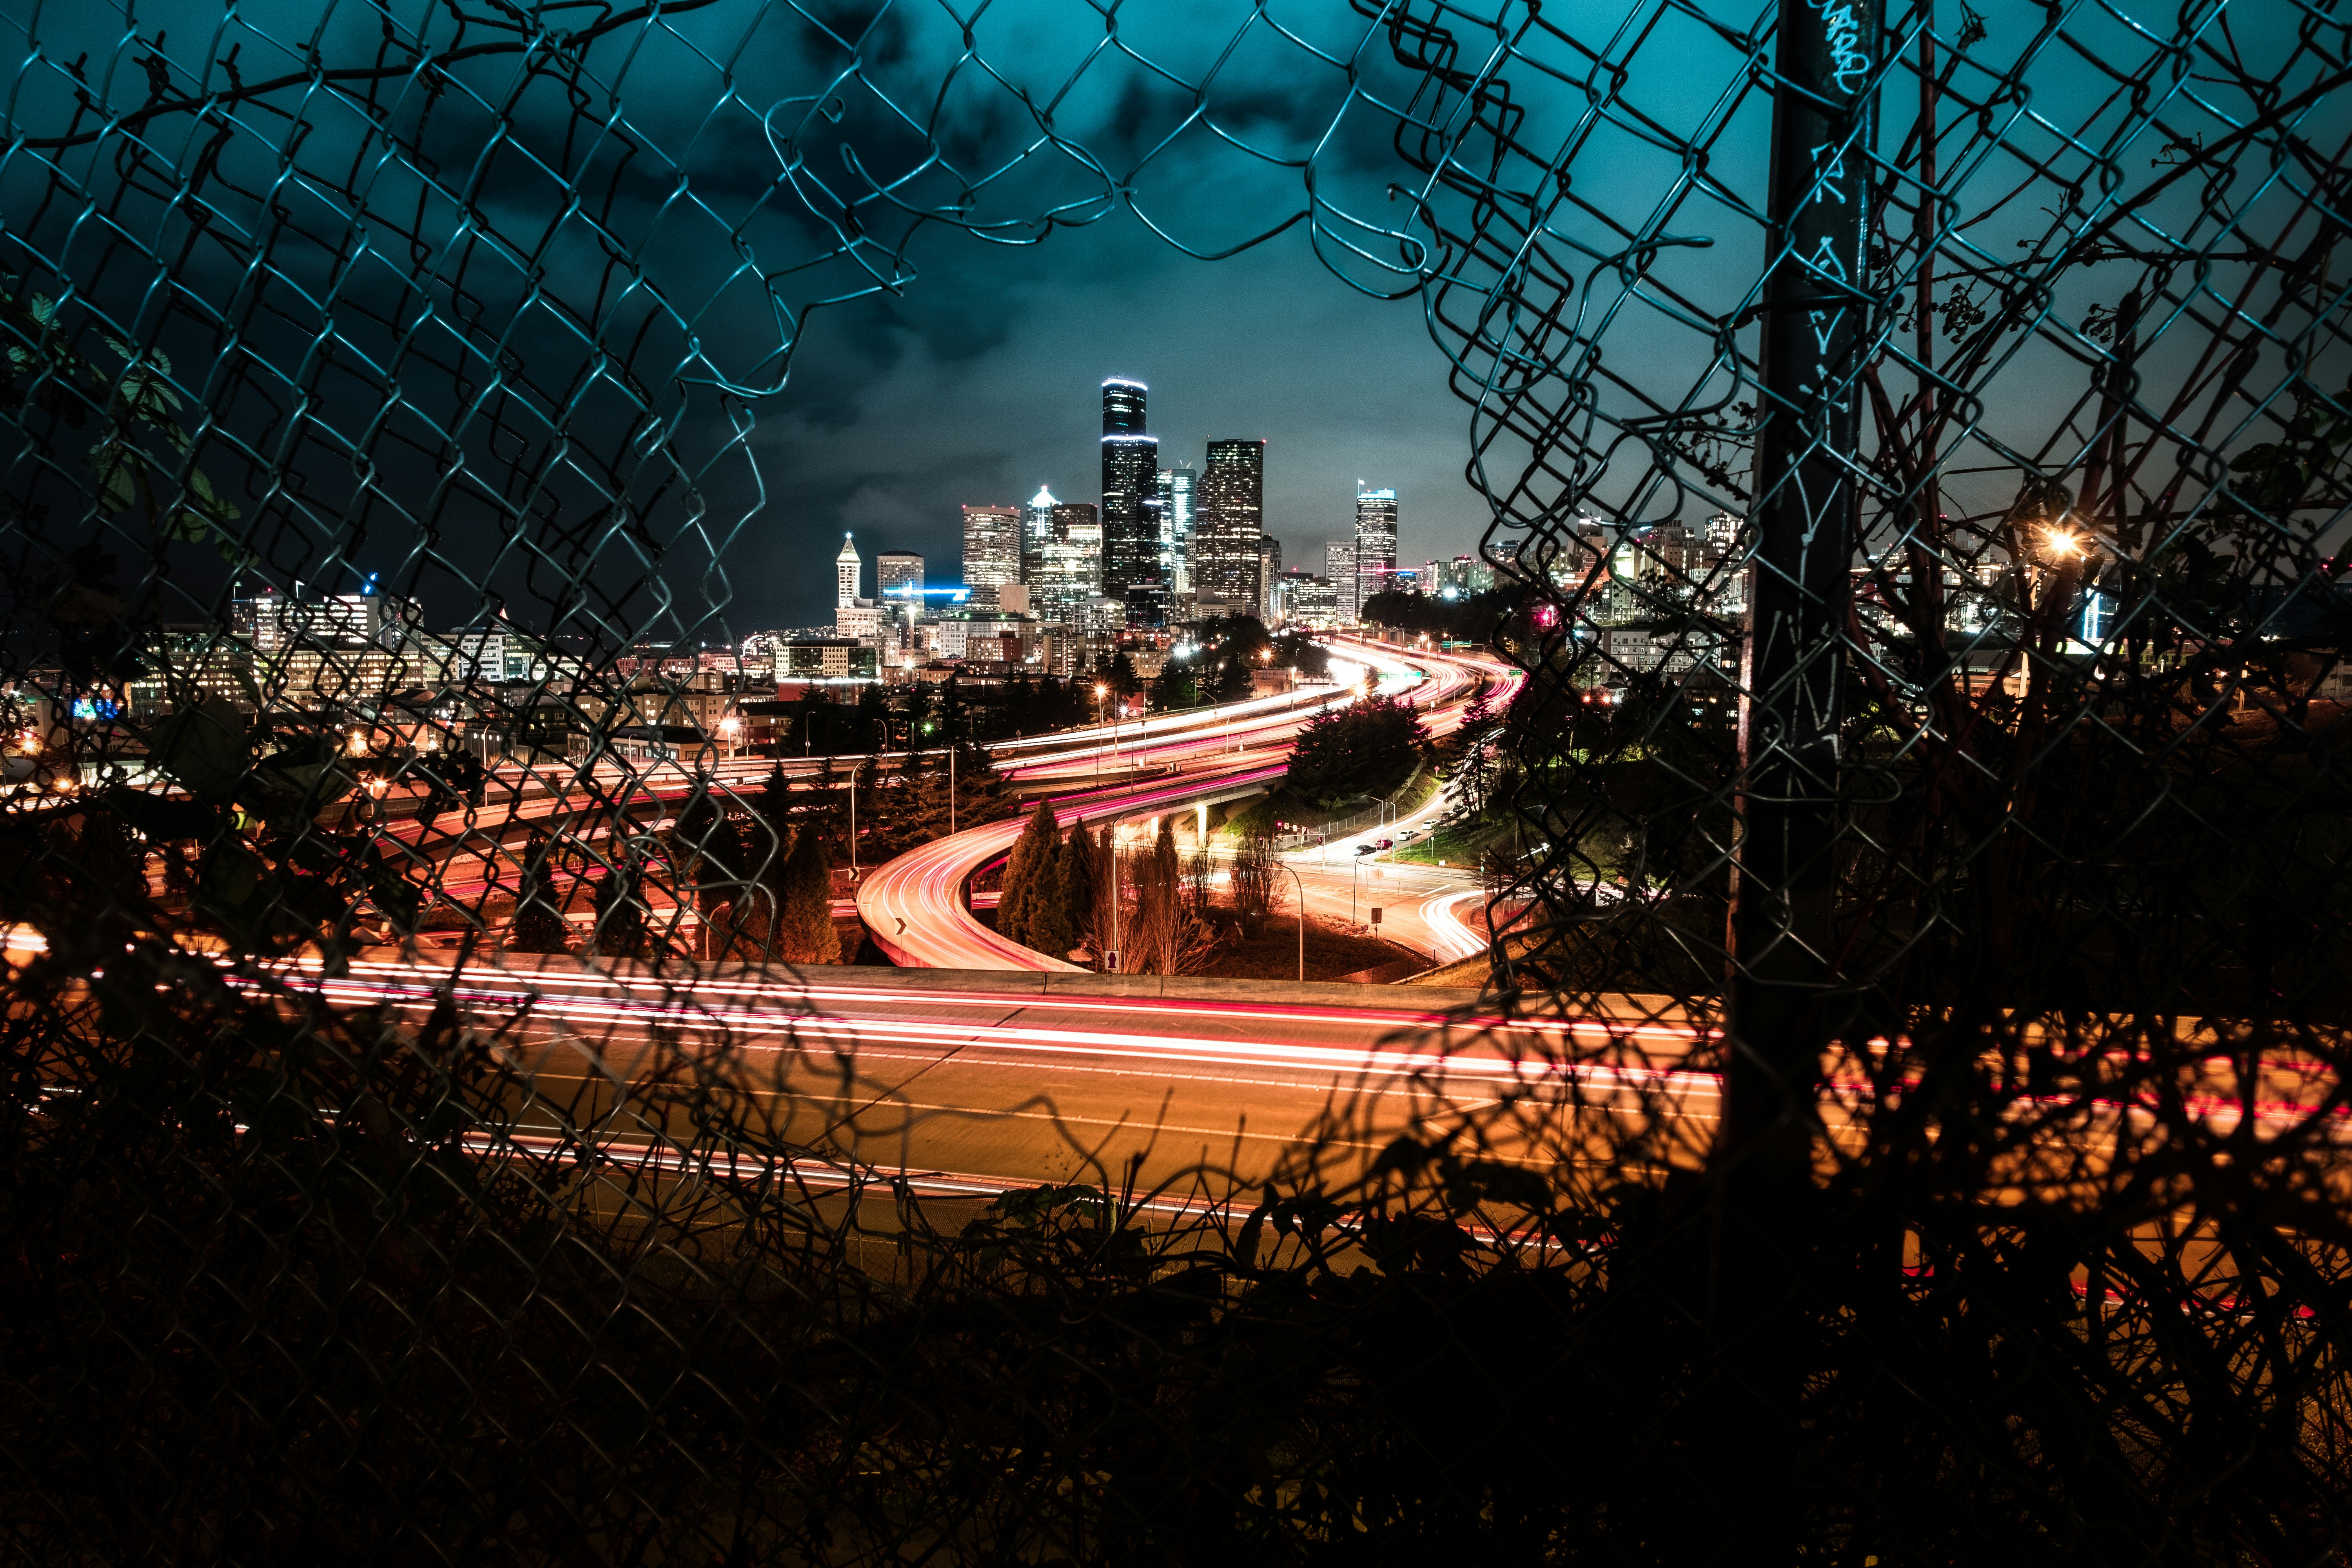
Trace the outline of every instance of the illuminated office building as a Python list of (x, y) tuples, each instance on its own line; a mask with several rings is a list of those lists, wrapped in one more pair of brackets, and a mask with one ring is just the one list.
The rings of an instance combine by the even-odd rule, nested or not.
[(1357, 606), (1360, 614), (1364, 600), (1387, 587), (1398, 566), (1398, 501), (1393, 489), (1360, 490), (1356, 500), (1356, 527), (1358, 596)]
[(999, 605), (999, 587), (1021, 582), (1021, 547), (1022, 509), (1012, 505), (964, 505), (961, 509), (963, 523), (963, 568), (965, 584), (971, 591), (971, 604), (989, 608)]
[(1174, 468), (1160, 469), (1158, 477), (1160, 510), (1160, 526), (1171, 595), (1192, 593), (1191, 551), (1195, 518), (1195, 489), (1197, 475), (1189, 463), (1178, 463)]
[(1361, 605), (1358, 584), (1356, 541), (1350, 539), (1327, 542), (1325, 547), (1325, 575), (1333, 589), (1335, 614), (1341, 622), (1353, 622), (1359, 618)]
[(877, 596), (887, 599), (910, 599), (919, 605), (924, 589), (924, 558), (919, 553), (904, 552), (883, 552), (877, 559)]
[(1055, 503), (1048, 510), (1049, 539), (1040, 548), (1037, 570), (1030, 581), (1030, 607), (1043, 625), (1077, 626), (1086, 620), (1090, 602), (1100, 595), (1103, 535), (1097, 510), (1092, 503)]
[(1023, 514), (1020, 548), (1020, 581), (1024, 584), (1034, 584), (1044, 548), (1055, 541), (1054, 514), (1058, 504), (1047, 488), (1041, 485), (1040, 489), (1026, 506)]
[(1260, 601), (1265, 441), (1254, 439), (1219, 439), (1208, 443), (1207, 461), (1197, 488), (1192, 557), (1193, 589), (1204, 611), (1254, 614)]
[(1102, 595), (1126, 604), (1129, 625), (1158, 626), (1165, 623), (1170, 588), (1161, 550), (1158, 441), (1146, 430), (1146, 386), (1139, 382), (1117, 377), (1103, 383), (1101, 455)]

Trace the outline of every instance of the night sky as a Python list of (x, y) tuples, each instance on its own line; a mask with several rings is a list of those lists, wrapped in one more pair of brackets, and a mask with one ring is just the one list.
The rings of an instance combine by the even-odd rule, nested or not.
[(1265, 530), (1283, 541), (1286, 563), (1322, 570), (1322, 542), (1351, 533), (1356, 481), (1401, 492), (1402, 557), (1411, 562), (1475, 548), (1485, 507), (1461, 477), (1469, 409), (1445, 390), (1445, 363), (1429, 338), (1416, 301), (1374, 302), (1340, 286), (1291, 235), (1245, 257), (1210, 264), (1178, 255), (1130, 221), (1114, 218), (1024, 252), (991, 251), (951, 235), (929, 248), (940, 259), (908, 298), (823, 318), (803, 346), (792, 387), (764, 418), (758, 444), (776, 500), (733, 554), (745, 598), (797, 625), (830, 611), (829, 584), (795, 579), (793, 562), (807, 539), (855, 529), (860, 551), (918, 550), (934, 580), (950, 580), (959, 554), (961, 502), (1023, 502), (1044, 482), (1063, 500), (1098, 500), (1099, 381), (1115, 373), (1147, 381), (1163, 467), (1183, 458), (1199, 468), (1207, 438), (1241, 436), (1268, 439)]
[[(68, 6), (0, 0), (28, 56), (8, 109), (20, 145), (0, 181), (1, 263), (23, 289), (67, 298), (64, 331), (92, 356), (109, 337), (169, 351), (198, 466), (236, 504), (257, 575), (345, 590), (373, 574), (452, 626), (497, 612), (575, 637), (721, 637), (830, 620), (833, 554), (845, 528), (865, 552), (920, 551), (935, 581), (959, 570), (961, 503), (1098, 499), (1098, 383), (1112, 374), (1146, 380), (1164, 464), (1225, 436), (1268, 440), (1266, 522), (1291, 564), (1320, 568), (1322, 541), (1348, 532), (1358, 482), (1399, 491), (1404, 562), (1475, 549), (1487, 509), (1463, 475), (1472, 427), (1413, 292), (1417, 175), (1392, 143), (1422, 82), (1349, 5), (1206, 0), (1119, 10), (1115, 31), (1088, 5), (999, 0), (964, 38), (945, 6), (686, 0), (583, 41), (548, 43), (493, 0), (94, 0)], [(1641, 443), (1612, 438), (1608, 420), (1755, 396), (1727, 366), (1752, 351), (1769, 112), (1738, 32), (1763, 26), (1769, 4), (1659, 10), (1634, 3), (1517, 35), (1507, 76), (1524, 136), (1500, 175), (1510, 201), (1548, 202), (1546, 247), (1575, 281), (1548, 335), (1547, 400), (1600, 416), (1517, 506), (1526, 515), (1596, 503), (1625, 521), (1697, 520), (1721, 502), (1679, 477), (1661, 489)], [(2023, 454), (2058, 472), (2081, 459), (2063, 414), (2083, 397), (2091, 350), (2069, 326), (2121, 294), (2121, 268), (2073, 267), (2049, 281), (2048, 330), (2018, 336), (1943, 489), (1953, 509), (2006, 505)], [(92, 526), (141, 555), (125, 592), (169, 620), (218, 613), (226, 576), (205, 543), (143, 542), (75, 495), (75, 437), (33, 430), (9, 482), (53, 518), (18, 575), (37, 577)], [(2043, 255), (2076, 217), (2011, 184), (2006, 151), (1969, 193), (1996, 198), (1950, 242), (1975, 262)], [(144, 105), (220, 91), (235, 79), (287, 84), (212, 122), (184, 107), (74, 149), (37, 142)], [(2063, 50), (2035, 63), (2036, 112), (2103, 124), (2087, 79)], [(1594, 51), (1640, 17), (1640, 65), (1606, 116), (1590, 114)], [(1984, 61), (2041, 48), (2038, 5), (1986, 0)], [(2136, 180), (2163, 135), (2221, 133), (2184, 111), (2115, 155)], [(2180, 331), (2140, 357), (2144, 373), (2165, 374), (2200, 341)], [(1527, 456), (1505, 444), (1488, 454), (1494, 488), (1510, 492)], [(1453, 307), (1469, 310), (1495, 277), (1482, 250)], [(1887, 99), (1882, 144), (1905, 135), (1900, 95)], [(559, 5), (568, 27), (630, 14)], [(1629, 268), (1631, 233), (1673, 236)], [(1459, 233), (1469, 196), (1432, 198)], [(46, 441), (68, 460), (44, 467), (22, 457)], [(2153, 47), (2112, 27), (2118, 59)], [(2285, 7), (2241, 33), (2285, 34)]]

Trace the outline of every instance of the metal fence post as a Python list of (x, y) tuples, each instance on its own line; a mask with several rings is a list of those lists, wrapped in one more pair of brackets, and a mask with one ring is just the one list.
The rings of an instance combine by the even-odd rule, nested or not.
[(1769, 273), (1761, 303), (1764, 415), (1757, 446), (1751, 605), (1739, 721), (1738, 840), (1734, 870), (1728, 996), (1734, 1057), (1728, 1065), (1724, 1150), (1754, 1154), (1761, 1140), (1784, 1160), (1807, 1158), (1806, 1108), (1791, 1096), (1803, 1091), (1825, 1034), (1824, 988), (1835, 980), (1832, 927), (1843, 649), (1851, 586), (1850, 557), (1859, 496), (1860, 372), (1868, 325), (1866, 166), (1884, 0), (1782, 0), (1778, 25)]

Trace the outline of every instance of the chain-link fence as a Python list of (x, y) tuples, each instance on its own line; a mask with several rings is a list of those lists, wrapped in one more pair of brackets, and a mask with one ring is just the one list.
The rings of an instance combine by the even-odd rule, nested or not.
[[(2352, 37), (2320, 5), (1775, 7), (1375, 5), (1060, 12), (759, 4), (16, 4), (0, 190), (8, 432), (6, 1264), (1, 1439), (10, 1550), (30, 1561), (1097, 1562), (1318, 1561), (2340, 1562), (2347, 1553), (2346, 739), (2344, 155)], [(1423, 307), (1462, 396), (1507, 611), (1495, 644), (1530, 675), (1496, 755), (1458, 748), (1465, 834), (1517, 910), (1481, 1001), (1129, 1005), (1117, 989), (953, 994), (844, 970), (821, 847), (856, 798), (885, 852), (1001, 809), (985, 756), (870, 708), (802, 717), (805, 771), (733, 763), (747, 660), (729, 554), (764, 510), (756, 428), (816, 313), (894, 289), (955, 288), (950, 241), (1029, 245), (1111, 217), (1218, 258), (1302, 224), (1345, 283)], [(1021, 1178), (957, 1177), (992, 1128)]]

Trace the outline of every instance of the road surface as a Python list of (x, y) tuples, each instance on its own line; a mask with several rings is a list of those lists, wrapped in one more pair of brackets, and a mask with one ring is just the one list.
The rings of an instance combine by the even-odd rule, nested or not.
[(718, 1089), (757, 1140), (830, 1152), (887, 1172), (921, 1175), (929, 1191), (985, 1193), (1065, 1180), (1160, 1189), (1181, 1201), (1217, 1201), (1312, 1171), (1334, 1184), (1359, 1177), (1391, 1139), (1422, 1122), (1477, 1112), (1507, 1095), (1557, 1100), (1571, 1090), (1557, 1061), (1566, 1044), (1620, 1039), (1640, 1064), (1576, 1069), (1578, 1090), (1624, 1113), (1645, 1100), (1688, 1121), (1702, 1140), (1715, 1115), (1716, 1079), (1681, 1064), (1703, 1032), (1673, 1019), (1512, 1020), (1480, 1013), (1476, 994), (1195, 981), (1014, 973), (831, 969), (767, 975), (696, 964), (657, 977), (640, 966), (506, 955), (457, 974), (384, 950), (362, 956), (348, 976), (315, 982), (331, 1000), (425, 1014), (444, 993), (481, 1023), (506, 1020), (499, 1050), (531, 1089), (518, 1104), (520, 1135), (559, 1141), (581, 1126), (636, 1148), (693, 1143), (698, 1085)]
[[(970, 916), (961, 892), (972, 874), (1008, 852), (1024, 824), (997, 823), (936, 840), (902, 855), (871, 874), (858, 890), (858, 908), (877, 942), (894, 963), (908, 967), (1075, 970), (1066, 960), (1009, 942)], [(1074, 794), (1053, 802), (1061, 822), (1154, 816), (1213, 796), (1268, 786), (1286, 772), (1288, 745), (1306, 715), (1286, 717), (1286, 733), (1248, 754), (1217, 752), (1214, 731), (1165, 743), (1177, 772), (1161, 785)], [(1487, 660), (1421, 653), (1339, 638), (1333, 648), (1379, 672), (1381, 689), (1428, 698), (1425, 725), (1435, 739), (1458, 728), (1470, 697), (1487, 679), (1500, 681), (1489, 705), (1498, 710), (1514, 690), (1520, 673)], [(1469, 939), (1467, 929), (1443, 935), (1433, 919), (1428, 928), (1433, 958)], [(1330, 898), (1328, 874), (1318, 874), (1321, 899)]]

